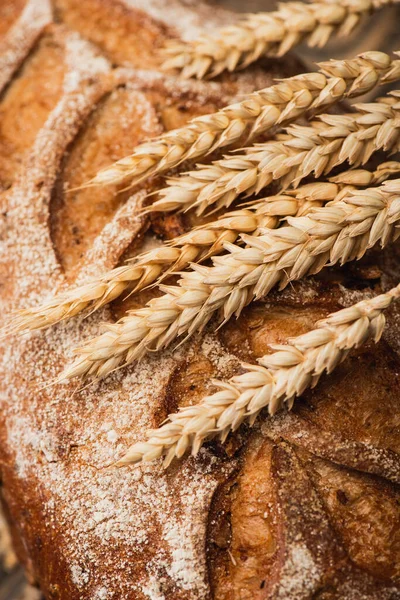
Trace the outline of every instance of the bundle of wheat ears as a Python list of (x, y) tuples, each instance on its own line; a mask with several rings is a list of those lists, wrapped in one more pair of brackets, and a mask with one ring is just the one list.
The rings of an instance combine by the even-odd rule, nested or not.
[[(60, 293), (44, 305), (19, 311), (8, 329), (14, 333), (43, 328), (87, 310), (94, 311), (122, 295), (135, 293), (152, 284), (162, 292), (143, 307), (129, 312), (118, 322), (105, 324), (103, 333), (76, 350), (77, 359), (59, 375), (58, 383), (75, 377), (99, 378), (144, 356), (148, 351), (158, 351), (203, 329), (213, 317), (221, 326), (251, 302), (264, 297), (275, 287), (282, 289), (290, 282), (317, 273), (323, 268), (361, 258), (373, 245), (385, 246), (400, 236), (400, 162), (387, 158), (400, 150), (400, 91), (392, 92), (374, 102), (358, 104), (346, 114), (330, 114), (325, 110), (344, 99), (360, 96), (384, 84), (400, 80), (400, 59), (372, 50), (349, 60), (333, 60), (319, 65), (319, 70), (282, 80), (214, 113), (193, 119), (186, 126), (139, 145), (132, 154), (98, 173), (88, 186), (102, 186), (126, 181), (131, 187), (151, 176), (169, 171), (184, 162), (220, 152), (214, 163), (198, 164), (189, 172), (168, 179), (146, 211), (195, 211), (199, 214), (217, 211), (219, 216), (85, 284)], [(252, 424), (265, 406), (272, 415), (285, 403), (290, 409), (296, 396), (315, 385), (323, 372), (329, 373), (353, 350), (369, 340), (379, 341), (385, 322), (384, 312), (400, 295), (400, 284), (389, 291), (328, 316), (311, 331), (272, 349), (276, 351), (261, 358), (258, 365), (243, 364), (244, 372), (225, 382), (214, 382), (219, 391), (174, 414), (158, 429), (148, 432), (148, 441), (135, 443), (117, 465), (143, 462), (164, 456), (165, 466), (191, 449), (195, 455), (205, 440), (217, 437), (223, 441), (246, 420)], [(324, 45), (333, 32), (347, 36), (362, 18), (393, 0), (342, 0), (338, 2), (287, 3), (274, 12), (250, 15), (238, 24), (187, 43), (170, 43), (164, 67), (179, 70), (184, 77), (212, 77), (226, 70), (241, 69), (263, 55), (280, 56), (304, 39), (311, 45)], [(385, 161), (370, 169), (366, 163), (377, 150), (386, 153)], [(259, 193), (274, 181), (280, 190), (260, 199)], [(181, 276), (173, 286), (166, 280), (175, 272)], [(271, 139), (257, 143), (257, 137), (268, 132)], [(235, 148), (221, 157), (221, 149)]]

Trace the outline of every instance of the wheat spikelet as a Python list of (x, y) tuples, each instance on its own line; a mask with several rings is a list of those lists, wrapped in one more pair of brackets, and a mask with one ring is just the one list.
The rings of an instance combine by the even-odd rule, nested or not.
[(386, 182), (379, 187), (350, 192), (343, 198), (324, 207), (312, 210), (307, 216), (288, 218), (289, 225), (273, 230), (264, 230), (260, 236), (240, 235), (247, 247), (225, 243), (226, 255), (213, 258), (214, 267), (193, 265), (192, 270), (184, 273), (176, 286), (159, 286), (165, 295), (153, 299), (143, 308), (130, 312), (116, 324), (105, 324), (105, 332), (75, 351), (79, 358), (58, 377), (62, 381), (77, 376), (102, 377), (119, 367), (139, 359), (149, 351), (164, 348), (184, 334), (188, 336), (203, 329), (217, 310), (221, 313), (221, 321), (225, 322), (233, 315), (238, 316), (244, 307), (253, 300), (263, 297), (276, 285), (285, 286), (289, 281), (319, 272), (326, 264), (344, 263), (361, 257), (367, 249), (379, 242), (382, 247), (398, 237), (400, 230), (396, 228), (400, 219), (400, 179)]
[(379, 341), (385, 325), (384, 311), (400, 296), (400, 284), (388, 292), (331, 314), (317, 323), (315, 328), (307, 333), (288, 340), (287, 345), (270, 345), (274, 352), (259, 359), (258, 365), (244, 364), (245, 373), (232, 378), (227, 382), (213, 381), (219, 391), (205, 398), (197, 405), (183, 407), (176, 413), (169, 415), (168, 421), (158, 429), (147, 432), (147, 441), (135, 443), (116, 464), (120, 466), (148, 461), (164, 456), (164, 465), (168, 466), (174, 458), (181, 458), (189, 449), (195, 456), (205, 441), (216, 437), (224, 441), (230, 431), (235, 431), (245, 419), (252, 425), (263, 408), (268, 407), (268, 412), (272, 415), (285, 404), (291, 408), (296, 397), (301, 395), (306, 389), (314, 387), (324, 372), (331, 373), (337, 365), (343, 361), (351, 350), (357, 348), (369, 340)]
[(400, 162), (391, 161), (383, 163), (374, 171), (363, 169), (345, 171), (334, 177), (328, 182), (317, 182), (305, 185), (285, 193), (261, 199), (249, 204), (247, 208), (230, 212), (177, 238), (157, 249), (141, 254), (132, 261), (114, 269), (86, 284), (66, 291), (56, 296), (44, 305), (18, 311), (7, 330), (9, 332), (19, 332), (40, 329), (70, 318), (89, 308), (95, 311), (125, 293), (135, 293), (172, 273), (184, 269), (192, 262), (200, 262), (221, 252), (225, 242), (238, 243), (240, 233), (256, 233), (262, 228), (275, 228), (282, 218), (290, 216), (303, 216), (312, 209), (334, 199), (339, 200), (350, 187), (365, 187), (381, 183), (395, 173), (400, 173)]
[(305, 39), (310, 47), (323, 47), (334, 32), (340, 35), (348, 35), (363, 17), (386, 5), (394, 4), (397, 0), (331, 0), (307, 4), (300, 2), (280, 3), (276, 12), (249, 14), (236, 25), (225, 27), (209, 35), (205, 34), (192, 41), (184, 42), (175, 40), (168, 43), (165, 49), (167, 57), (164, 65), (164, 69), (178, 69), (184, 77), (214, 77), (225, 70), (232, 71), (244, 68), (264, 55), (273, 56), (281, 56)]
[(139, 145), (133, 154), (118, 161), (109, 167), (100, 171), (88, 185), (116, 184), (128, 178), (133, 186), (153, 174), (159, 174), (176, 166), (185, 160), (200, 158), (219, 148), (223, 148), (235, 144), (247, 134), (250, 139), (276, 126), (292, 122), (306, 112), (317, 113), (346, 97), (355, 97), (363, 94), (375, 87), (379, 83), (392, 82), (400, 78), (400, 62), (381, 52), (366, 52), (351, 60), (334, 60), (320, 64), (320, 72), (303, 74), (284, 80), (278, 84), (250, 94), (243, 101), (228, 106), (212, 114), (198, 117), (192, 120), (184, 127), (164, 133), (161, 137)]
[(239, 195), (250, 195), (259, 192), (274, 181), (279, 180), (282, 188), (290, 186), (296, 187), (302, 179), (312, 174), (317, 177), (328, 173), (336, 166), (347, 162), (355, 167), (365, 164), (374, 152), (381, 149), (391, 152), (397, 151), (400, 146), (400, 92), (397, 91), (377, 102), (356, 105), (358, 112), (341, 115), (322, 115), (307, 126), (293, 125), (287, 128), (286, 133), (277, 135), (275, 140), (256, 145), (245, 150), (243, 154), (230, 154), (210, 165), (198, 165), (197, 169), (179, 177), (168, 179), (169, 186), (160, 191), (160, 199), (147, 209), (151, 211), (180, 211), (196, 208), (199, 215), (211, 207), (216, 210), (222, 207), (229, 207)]

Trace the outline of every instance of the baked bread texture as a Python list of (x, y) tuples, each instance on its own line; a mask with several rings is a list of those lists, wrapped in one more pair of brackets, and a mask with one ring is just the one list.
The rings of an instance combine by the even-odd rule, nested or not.
[[(101, 321), (119, 318), (129, 307), (143, 305), (156, 291), (148, 289), (127, 300), (119, 300), (97, 312), (23, 337), (7, 337), (0, 340), (0, 441), (1, 497), (17, 553), (31, 582), (39, 586), (47, 600), (395, 600), (400, 598), (400, 420), (398, 407), (400, 368), (400, 314), (394, 305), (390, 310), (383, 341), (352, 354), (335, 372), (296, 402), (292, 411), (261, 419), (253, 428), (244, 426), (223, 445), (210, 441), (195, 458), (185, 458), (164, 471), (158, 462), (118, 470), (111, 465), (149, 428), (158, 426), (169, 413), (198, 400), (211, 389), (212, 376), (227, 378), (238, 371), (241, 360), (252, 360), (266, 353), (269, 345), (309, 330), (318, 318), (396, 284), (400, 278), (400, 247), (398, 243), (379, 253), (370, 252), (362, 261), (304, 280), (245, 309), (241, 316), (216, 332), (213, 325), (181, 346), (149, 357), (81, 390), (75, 383), (51, 385), (71, 356), (71, 349), (96, 334)], [(265, 60), (239, 74), (222, 75), (214, 82), (184, 81), (162, 73), (156, 49), (168, 38), (193, 36), (203, 27), (228, 23), (231, 14), (190, 0), (53, 0), (3, 0), (0, 4), (0, 320), (6, 324), (14, 309), (41, 303), (56, 290), (100, 274), (141, 250), (183, 232), (195, 222), (190, 215), (145, 216), (140, 212), (146, 194), (160, 186), (155, 178), (128, 191), (116, 186), (80, 189), (99, 169), (128, 154), (139, 142), (185, 123), (190, 117), (210, 112), (248, 92), (271, 84), (274, 78), (289, 76), (303, 69), (296, 59)]]

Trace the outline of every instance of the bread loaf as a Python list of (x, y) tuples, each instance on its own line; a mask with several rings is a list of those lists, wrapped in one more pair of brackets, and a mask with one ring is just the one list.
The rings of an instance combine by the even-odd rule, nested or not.
[[(248, 307), (241, 316), (216, 332), (213, 326), (180, 347), (151, 356), (81, 390), (76, 383), (50, 385), (71, 357), (71, 349), (96, 334), (101, 321), (118, 318), (130, 307), (142, 305), (156, 292), (148, 289), (127, 300), (121, 299), (89, 316), (81, 316), (47, 330), (0, 340), (0, 442), (1, 496), (17, 553), (32, 583), (38, 584), (47, 600), (395, 600), (400, 598), (399, 486), (400, 482), (400, 420), (398, 407), (400, 367), (400, 314), (394, 305), (390, 310), (384, 339), (379, 346), (367, 345), (298, 401), (292, 411), (260, 419), (255, 428), (244, 426), (224, 444), (209, 442), (196, 458), (186, 458), (164, 471), (158, 462), (121, 470), (111, 466), (133, 442), (142, 439), (146, 430), (159, 425), (171, 411), (199, 400), (212, 388), (211, 377), (228, 378), (239, 370), (239, 362), (266, 354), (268, 346), (303, 332), (328, 313), (385, 289), (400, 280), (399, 243), (380, 253), (371, 251), (362, 261), (303, 281)], [(152, 179), (128, 191), (123, 185), (94, 189), (80, 189), (98, 170), (129, 153), (139, 142), (185, 123), (190, 117), (210, 112), (253, 90), (272, 84), (273, 78), (292, 75), (303, 69), (297, 59), (265, 60), (237, 75), (224, 75), (214, 82), (187, 82), (161, 72), (157, 50), (167, 38), (194, 36), (203, 28), (230, 22), (231, 14), (190, 0), (53, 0), (3, 1), (0, 6), (0, 300), (2, 325), (14, 309), (39, 303), (74, 282), (82, 282), (113, 267), (136, 252), (185, 231), (195, 223), (191, 215), (145, 216), (140, 212), (146, 193), (158, 189), (161, 180)]]

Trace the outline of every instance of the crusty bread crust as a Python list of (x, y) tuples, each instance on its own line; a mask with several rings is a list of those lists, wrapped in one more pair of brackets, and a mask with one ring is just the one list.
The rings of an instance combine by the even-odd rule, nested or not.
[[(267, 351), (270, 345), (307, 330), (319, 317), (399, 281), (399, 244), (381, 253), (371, 253), (361, 262), (299, 283), (246, 309), (241, 317), (215, 333), (212, 327), (180, 348), (149, 357), (81, 391), (74, 384), (47, 386), (60, 372), (73, 347), (97, 333), (101, 320), (119, 317), (126, 309), (144, 303), (154, 291), (148, 290), (93, 314), (26, 337), (0, 340), (0, 461), (3, 498), (18, 554), (31, 580), (41, 586), (46, 599), (77, 600), (262, 600), (394, 600), (400, 597), (400, 557), (399, 522), (400, 447), (398, 399), (400, 364), (400, 316), (393, 307), (389, 314), (387, 333), (379, 346), (366, 346), (297, 403), (293, 412), (262, 418), (254, 429), (244, 427), (225, 444), (209, 443), (196, 459), (184, 459), (165, 473), (157, 463), (129, 469), (108, 468), (130, 444), (180, 406), (198, 401), (211, 387), (211, 376), (228, 377), (239, 369), (239, 360), (253, 360)], [(176, 3), (106, 0), (54, 0), (52, 23), (35, 28), (38, 37), (23, 36), (12, 64), (0, 101), (0, 290), (1, 319), (6, 323), (12, 310), (42, 301), (56, 289), (101, 273), (144, 246), (182, 232), (192, 223), (189, 217), (145, 217), (138, 215), (147, 191), (157, 189), (157, 179), (125, 192), (115, 188), (75, 190), (100, 168), (123, 156), (140, 141), (180, 125), (193, 116), (211, 111), (250, 90), (271, 84), (272, 77), (291, 75), (299, 67), (295, 60), (269, 61), (238, 76), (226, 76), (217, 82), (183, 82), (159, 73), (155, 49), (168, 37), (200, 27), (204, 19), (230, 19), (202, 5), (196, 12), (187, 1), (178, 11)], [(10, 31), (26, 30), (22, 4), (11, 2), (0, 8), (6, 16), (0, 26), (0, 49), (9, 48)]]

